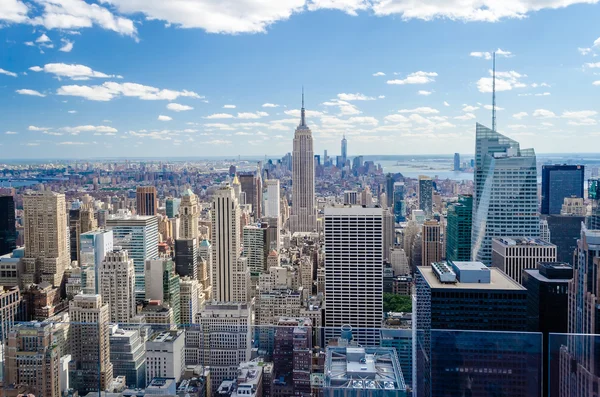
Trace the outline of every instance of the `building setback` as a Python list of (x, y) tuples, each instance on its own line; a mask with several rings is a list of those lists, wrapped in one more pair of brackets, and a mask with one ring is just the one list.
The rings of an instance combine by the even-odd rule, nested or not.
[(556, 262), (556, 246), (538, 238), (520, 237), (501, 237), (492, 239), (492, 266), (500, 269), (517, 282), (521, 284), (522, 271), (525, 269), (533, 269), (537, 268), (540, 262)]

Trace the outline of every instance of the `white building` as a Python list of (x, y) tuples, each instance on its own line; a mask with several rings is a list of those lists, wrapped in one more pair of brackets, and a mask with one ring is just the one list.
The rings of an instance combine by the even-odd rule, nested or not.
[(390, 251), (390, 262), (395, 276), (403, 275), (407, 275), (411, 273), (406, 254), (403, 248), (395, 248)]
[(326, 333), (326, 340), (337, 335), (342, 325), (348, 324), (353, 327), (358, 343), (371, 344), (378, 342), (378, 332), (363, 331), (363, 329), (380, 329), (383, 315), (383, 210), (378, 208), (346, 207), (325, 208), (325, 292), (326, 298), (325, 326), (331, 328)]
[(203, 293), (200, 289), (198, 280), (192, 279), (188, 277), (184, 277), (180, 279), (180, 320), (181, 324), (191, 324), (195, 322), (196, 315), (201, 309), (200, 304), (204, 305), (204, 298)]
[(267, 193), (264, 216), (272, 218), (280, 218), (280, 181), (277, 179), (268, 179), (265, 184)]
[(200, 216), (200, 207), (198, 204), (197, 196), (188, 188), (183, 194), (179, 208), (179, 217), (180, 221), (179, 228), (179, 234), (178, 239), (184, 239), (189, 240), (199, 238), (198, 227), (198, 223)]
[(110, 321), (114, 323), (128, 323), (136, 314), (135, 281), (135, 273), (133, 259), (129, 259), (127, 250), (116, 250), (106, 254), (99, 271), (100, 275), (100, 293), (104, 302), (109, 304), (110, 308)]
[(219, 385), (224, 379), (235, 379), (239, 363), (250, 359), (252, 334), (252, 311), (250, 305), (246, 303), (214, 302), (206, 305), (205, 309), (198, 314), (196, 320), (197, 327), (189, 328), (186, 332), (186, 362), (190, 364), (199, 364), (210, 367), (211, 373), (211, 381), (213, 385)]
[(178, 383), (185, 368), (185, 338), (183, 330), (171, 330), (155, 333), (146, 343), (146, 379), (147, 385), (155, 377), (175, 378)]
[(105, 230), (101, 229), (80, 234), (80, 256), (79, 254), (80, 262), (79, 266), (82, 270), (82, 288), (84, 293), (89, 294), (95, 294), (100, 293), (99, 284), (99, 271), (101, 264), (107, 253), (112, 251), (114, 246), (113, 241), (113, 234), (112, 230)]
[(300, 125), (296, 129), (293, 142), (292, 165), (292, 212), (289, 219), (289, 227), (291, 232), (311, 232), (317, 229), (315, 198), (315, 183), (314, 154), (312, 132), (306, 124), (304, 104), (304, 96), (303, 94)]
[(525, 269), (537, 269), (540, 262), (556, 262), (557, 256), (557, 246), (539, 238), (519, 237), (502, 237), (492, 239), (492, 266), (500, 269), (506, 273), (507, 275), (520, 284), (522, 279), (522, 271)]
[(266, 260), (268, 255), (269, 249), (267, 245), (267, 224), (260, 224), (258, 225), (248, 225), (243, 227), (243, 254), (248, 260), (248, 266), (251, 271), (259, 271), (261, 272), (266, 271)]

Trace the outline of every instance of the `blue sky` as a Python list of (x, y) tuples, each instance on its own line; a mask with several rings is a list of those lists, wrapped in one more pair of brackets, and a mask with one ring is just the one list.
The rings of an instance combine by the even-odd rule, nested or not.
[(294, 128), (298, 124), (301, 86), (305, 87), (309, 124), (313, 131), (316, 152), (338, 153), (342, 134), (347, 133), (350, 154), (420, 154), (473, 152), (475, 122), (491, 125), (491, 52), (497, 51), (497, 80), (498, 130), (541, 152), (596, 152), (600, 139), (598, 120), (600, 89), (600, 7), (597, 0), (182, 0), (177, 5), (161, 0), (34, 0), (0, 0), (0, 158), (185, 156), (240, 155), (281, 155), (291, 150)]

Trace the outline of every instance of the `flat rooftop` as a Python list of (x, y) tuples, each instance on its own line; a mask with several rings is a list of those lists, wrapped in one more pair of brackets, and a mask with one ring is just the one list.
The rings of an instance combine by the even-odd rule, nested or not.
[(462, 283), (457, 281), (456, 283), (441, 283), (438, 279), (430, 266), (420, 266), (418, 269), (432, 290), (433, 289), (454, 289), (458, 290), (462, 289), (483, 290), (504, 290), (527, 291), (524, 287), (509, 277), (499, 269), (492, 267), (489, 268), (490, 272), (490, 283)]
[(539, 238), (529, 237), (500, 237), (491, 239), (505, 246), (523, 246), (530, 247), (534, 246), (543, 247), (550, 247), (555, 245)]
[(460, 270), (480, 270), (491, 269), (482, 263), (477, 261), (453, 261), (453, 264)]

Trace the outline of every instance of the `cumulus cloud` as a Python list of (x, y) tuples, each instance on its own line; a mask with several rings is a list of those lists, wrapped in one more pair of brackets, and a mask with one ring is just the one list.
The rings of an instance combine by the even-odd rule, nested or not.
[(266, 112), (258, 111), (253, 113), (251, 112), (242, 112), (237, 114), (237, 118), (240, 119), (258, 119), (260, 118), (269, 116), (270, 115)]
[(544, 109), (537, 109), (533, 112), (532, 116), (538, 118), (552, 118), (556, 117), (556, 114), (554, 112)]
[(0, 68), (0, 74), (8, 75), (9, 76), (13, 77), (17, 77), (17, 74), (13, 72), (8, 71), (4, 69)]
[(280, 106), (277, 104), (269, 103), (265, 103), (261, 106), (267, 108), (275, 108)]
[[(82, 132), (89, 132), (101, 134), (108, 134), (106, 135), (114, 134), (119, 131), (113, 127), (100, 125), (101, 126), (87, 125), (80, 125), (82, 126), (68, 127), (63, 127), (59, 130), (64, 131), (73, 135), (77, 135)], [(47, 130), (49, 129), (44, 129)]]
[(339, 115), (346, 115), (344, 116), (356, 115), (362, 113), (356, 106), (346, 101), (340, 100), (332, 100), (323, 103), (323, 105), (328, 106), (333, 106), (333, 107), (337, 106), (339, 110)]
[(18, 132), (12, 131), (6, 131), (5, 134), (10, 135), (14, 135), (18, 134)]
[(52, 41), (48, 36), (44, 33), (35, 40), (36, 43), (48, 43)]
[(585, 63), (584, 66), (588, 68), (600, 68), (600, 62), (597, 62), (593, 63)]
[(185, 90), (181, 91), (162, 89), (135, 83), (126, 83), (106, 82), (101, 85), (90, 86), (80, 85), (71, 85), (61, 86), (57, 91), (58, 95), (82, 97), (89, 100), (100, 101), (109, 101), (120, 96), (131, 97), (136, 97), (142, 100), (166, 100), (171, 101), (181, 97), (187, 97), (199, 99), (205, 98), (192, 91)]
[(436, 114), (440, 112), (436, 109), (429, 107), (417, 107), (419, 108), (409, 109), (402, 109), (397, 112), (402, 113), (409, 113), (428, 114)]
[(479, 107), (468, 105), (462, 105), (464, 106), (462, 110), (465, 112), (472, 112), (479, 109)]
[(62, 39), (63, 45), (59, 50), (59, 51), (64, 52), (71, 52), (74, 46), (74, 43), (71, 41), (64, 39)]
[(520, 112), (518, 113), (514, 113), (512, 117), (516, 119), (521, 120), (523, 118), (528, 116), (529, 115), (525, 112)]
[(88, 80), (91, 78), (119, 78), (122, 76), (114, 75), (110, 75), (100, 72), (92, 70), (90, 67), (84, 65), (76, 64), (52, 63), (42, 66), (44, 67), (36, 66), (30, 67), (29, 70), (36, 72), (44, 72), (52, 74), (59, 78), (64, 77), (73, 80)]
[(409, 74), (405, 79), (400, 79), (388, 80), (386, 84), (395, 85), (418, 84), (425, 84), (430, 83), (435, 81), (435, 77), (439, 75), (435, 72), (429, 72), (420, 71)]
[(27, 89), (19, 89), (15, 91), (22, 95), (36, 96), (41, 97), (45, 97), (46, 95), (39, 92), (35, 90)]
[(359, 93), (352, 94), (352, 93), (346, 94), (348, 93), (341, 93), (336, 96), (342, 101), (362, 101), (375, 100), (375, 98), (373, 97), (367, 96), (363, 94)]
[(383, 72), (377, 72), (372, 75), (375, 77), (385, 76), (386, 74)]
[(432, 93), (432, 91), (423, 90), (419, 90), (417, 93), (418, 95), (427, 96), (431, 95)]
[(171, 117), (164, 115), (159, 115), (157, 119), (160, 121), (171, 121), (172, 119)]
[(586, 55), (592, 52), (592, 49), (590, 48), (582, 48), (580, 47), (579, 46), (578, 51), (581, 55)]
[(170, 103), (166, 106), (167, 108), (168, 109), (177, 112), (193, 110), (194, 108), (190, 106), (176, 103)]
[[(519, 73), (515, 71), (509, 71), (505, 72), (496, 72), (496, 76), (495, 87), (496, 91), (506, 91), (511, 90), (514, 88), (523, 88), (527, 86), (527, 84), (523, 83), (521, 79), (528, 76)], [(486, 93), (491, 93), (493, 85), (493, 78), (491, 77), (485, 77), (478, 80), (477, 84), (479, 92)], [(493, 73), (491, 69), (488, 74), (492, 76)]]
[(234, 118), (235, 116), (225, 113), (216, 113), (218, 114), (214, 114), (204, 117), (206, 119), (225, 119)]
[(455, 119), (460, 120), (469, 120), (474, 119), (477, 117), (472, 113), (466, 113), (463, 115), (454, 117)]
[[(226, 104), (222, 107), (225, 109), (235, 109), (236, 107), (236, 105), (230, 104)], [(263, 106), (264, 108), (264, 105)]]
[(448, 107), (451, 105), (446, 101), (443, 102), (444, 106)]

